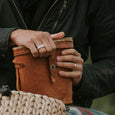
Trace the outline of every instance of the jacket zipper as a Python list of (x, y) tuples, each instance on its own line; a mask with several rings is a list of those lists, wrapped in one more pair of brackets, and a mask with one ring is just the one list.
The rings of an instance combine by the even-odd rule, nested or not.
[[(64, 3), (61, 9), (57, 19), (53, 27), (52, 32), (53, 33), (58, 23), (59, 19), (60, 18), (62, 14), (64, 9), (66, 8), (67, 0), (64, 0)], [(41, 27), (46, 18), (54, 5), (59, 1), (57, 0), (55, 0), (55, 1), (51, 6), (43, 18), (38, 28), (36, 29), (39, 30), (40, 30)], [(25, 29), (29, 29), (28, 28), (25, 22), (23, 17), (20, 12), (14, 0), (12, 0), (13, 3), (21, 19), (23, 24), (24, 24)]]
[(25, 29), (29, 29), (28, 28), (23, 18), (23, 17), (20, 12), (14, 0), (12, 0), (13, 3), (21, 19), (23, 24), (24, 24)]
[(46, 18), (54, 5), (59, 1), (57, 0), (55, 0), (55, 1), (48, 10), (44, 17), (43, 18), (38, 28), (36, 29), (39, 30), (40, 30), (41, 27)]
[(56, 23), (55, 21), (54, 25), (52, 29), (52, 33), (51, 31), (52, 34), (54, 32), (56, 28), (60, 18), (63, 12), (66, 8), (67, 4), (67, 0), (64, 0), (63, 6), (62, 7), (57, 18)]

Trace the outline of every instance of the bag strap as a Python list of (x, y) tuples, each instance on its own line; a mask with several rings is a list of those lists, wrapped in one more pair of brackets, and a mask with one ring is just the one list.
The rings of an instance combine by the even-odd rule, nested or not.
[(49, 68), (51, 80), (53, 83), (56, 82), (57, 71), (56, 70), (56, 52), (55, 50), (49, 58)]
[(17, 75), (16, 80), (16, 87), (19, 92), (21, 89), (20, 82), (20, 78), (19, 69), (24, 67), (24, 64), (20, 63), (17, 63), (15, 59), (13, 61), (14, 65), (15, 63), (16, 73), (16, 77)]

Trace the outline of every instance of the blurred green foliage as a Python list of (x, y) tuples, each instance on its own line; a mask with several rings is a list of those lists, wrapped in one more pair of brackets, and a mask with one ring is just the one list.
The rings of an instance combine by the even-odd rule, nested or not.
[(93, 109), (107, 113), (109, 115), (115, 115), (115, 93), (113, 94), (99, 98), (94, 100), (91, 108)]

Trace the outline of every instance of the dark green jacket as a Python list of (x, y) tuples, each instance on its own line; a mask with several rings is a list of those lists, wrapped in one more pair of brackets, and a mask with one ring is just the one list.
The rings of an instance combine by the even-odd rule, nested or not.
[(84, 64), (83, 71), (83, 77), (81, 85), (79, 89), (74, 87), (73, 98), (75, 104), (82, 106), (90, 107), (93, 99), (115, 92), (115, 36), (115, 0), (55, 0), (55, 3), (51, 6), (47, 12), (39, 22), (38, 20), (39, 16), (39, 12), (36, 11), (35, 15), (31, 24), (29, 28), (27, 26), (24, 20), (19, 7), (15, 2), (15, 0), (0, 0), (0, 86), (8, 84), (11, 89), (15, 89), (15, 71), (14, 66), (12, 63), (13, 58), (11, 49), (8, 44), (10, 34), (15, 28), (31, 29), (43, 31), (47, 31), (51, 33), (56, 33), (61, 31), (65, 32), (66, 36), (72, 36), (74, 40), (74, 46), (77, 51), (80, 52), (84, 61), (87, 59), (89, 46), (91, 47), (91, 55), (93, 64), (89, 65), (90, 64)]

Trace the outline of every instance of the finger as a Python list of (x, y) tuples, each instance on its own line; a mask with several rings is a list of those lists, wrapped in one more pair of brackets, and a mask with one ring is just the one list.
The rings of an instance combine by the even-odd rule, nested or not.
[(77, 79), (81, 78), (82, 72), (78, 71), (73, 71), (69, 72), (63, 71), (59, 71), (59, 75), (63, 77), (72, 78), (77, 78)]
[(83, 59), (80, 57), (72, 55), (67, 55), (63, 56), (57, 56), (56, 60), (57, 58), (57, 62), (63, 62), (61, 61), (65, 62), (69, 62), (78, 63), (83, 63)]
[(61, 54), (64, 55), (71, 55), (80, 56), (81, 58), (81, 54), (79, 53), (74, 49), (66, 49), (62, 51)]
[(44, 36), (44, 38), (42, 38), (42, 42), (45, 46), (47, 53), (51, 53), (53, 49), (52, 48), (48, 40), (48, 37), (50, 36)]
[(52, 49), (52, 51), (55, 51), (56, 50), (56, 46), (52, 38), (51, 37), (50, 35), (48, 38), (48, 40), (50, 45)]
[(52, 34), (51, 36), (53, 40), (60, 39), (64, 37), (65, 35), (65, 33), (63, 32), (58, 32), (60, 33)]
[(50, 36), (47, 40), (48, 40), (49, 45), (51, 48), (48, 53), (48, 50), (47, 53), (46, 52), (45, 57), (47, 57), (52, 54), (52, 52), (56, 50), (56, 44), (55, 46), (54, 42)]
[(33, 44), (35, 43), (32, 43), (25, 46), (25, 47), (29, 48), (34, 58), (35, 57), (39, 57), (38, 50), (37, 50), (35, 45)]
[(43, 47), (39, 49), (37, 48), (42, 45), (44, 44), (40, 43), (42, 42), (37, 39), (34, 39), (34, 43), (38, 52), (40, 57), (43, 57), (46, 52), (46, 48), (44, 47)]
[(70, 69), (76, 71), (77, 70), (78, 71), (82, 71), (82, 65), (80, 64), (76, 64), (76, 68), (75, 65), (75, 63), (71, 63), (63, 62), (58, 62), (55, 64), (59, 67)]
[(47, 32), (40, 32), (37, 37), (38, 37), (37, 40), (38, 38), (43, 45), (44, 43), (47, 53), (49, 53), (53, 50), (52, 49), (48, 40), (48, 39), (50, 36), (51, 35)]
[(74, 86), (78, 85), (79, 87), (80, 82), (82, 77), (77, 77), (79, 78), (73, 78), (72, 81), (73, 86)]

